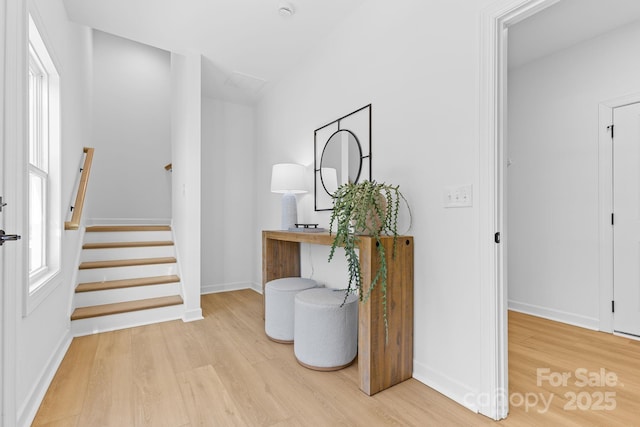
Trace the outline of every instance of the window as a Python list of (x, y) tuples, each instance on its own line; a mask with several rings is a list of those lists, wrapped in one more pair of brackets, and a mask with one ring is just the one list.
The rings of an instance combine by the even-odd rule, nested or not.
[(32, 278), (41, 275), (47, 266), (47, 198), (48, 176), (48, 105), (47, 101), (48, 87), (48, 76), (31, 43), (29, 49), (29, 155), (29, 274)]
[(44, 291), (57, 275), (60, 269), (61, 235), (60, 188), (60, 129), (59, 76), (51, 56), (31, 16), (29, 16), (28, 75), (28, 180), (29, 228), (28, 237), (29, 285), (27, 303), (27, 312), (40, 301), (33, 301), (37, 293), (42, 298), (49, 293)]

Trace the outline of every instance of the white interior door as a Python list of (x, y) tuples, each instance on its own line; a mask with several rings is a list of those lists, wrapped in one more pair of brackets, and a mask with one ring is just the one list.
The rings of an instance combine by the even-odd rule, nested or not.
[[(0, 213), (0, 229), (5, 230), (7, 234), (22, 234), (27, 223), (24, 217), (26, 213), (24, 190), (23, 155), (26, 131), (24, 110), (26, 81), (26, 4), (25, 0), (0, 0), (0, 154), (0, 195), (6, 204)], [(25, 278), (24, 257), (24, 240), (5, 242), (0, 248), (0, 401), (1, 411), (0, 426), (8, 427), (17, 425), (16, 388), (16, 341), (17, 322), (19, 317), (20, 295)]]
[(622, 333), (640, 336), (640, 104), (633, 104), (613, 109), (614, 134), (613, 143), (613, 199), (614, 221), (613, 231), (614, 297), (614, 331)]
[[(4, 253), (0, 253), (0, 296), (2, 296), (0, 304), (0, 323), (4, 326), (0, 326), (0, 413), (3, 415), (0, 418), (0, 426), (7, 424), (4, 422), (5, 406), (6, 406), (4, 397), (5, 393), (5, 334), (5, 330), (4, 290), (6, 282), (4, 275)], [(5, 75), (4, 71), (5, 67), (5, 30), (0, 31), (0, 153), (4, 153), (5, 128), (4, 123), (4, 104), (5, 97), (4, 93)], [(6, 27), (6, 1), (2, 0), (0, 4), (0, 23), (3, 29)], [(0, 173), (0, 194), (3, 194), (3, 177), (4, 173)], [(0, 229), (5, 225), (0, 216)], [(0, 165), (4, 169), (4, 165)]]

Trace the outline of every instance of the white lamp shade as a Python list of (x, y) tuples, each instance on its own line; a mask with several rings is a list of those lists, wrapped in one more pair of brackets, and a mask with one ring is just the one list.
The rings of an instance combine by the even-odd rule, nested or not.
[(273, 164), (271, 182), (271, 192), (278, 193), (307, 193), (304, 176), (305, 169), (303, 165), (289, 163)]

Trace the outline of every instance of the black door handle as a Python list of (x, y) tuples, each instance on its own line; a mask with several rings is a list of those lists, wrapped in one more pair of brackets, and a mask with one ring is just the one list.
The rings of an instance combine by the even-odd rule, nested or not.
[(10, 235), (6, 234), (4, 230), (0, 230), (0, 246), (2, 246), (3, 245), (5, 241), (15, 241), (21, 239), (21, 236), (16, 234)]

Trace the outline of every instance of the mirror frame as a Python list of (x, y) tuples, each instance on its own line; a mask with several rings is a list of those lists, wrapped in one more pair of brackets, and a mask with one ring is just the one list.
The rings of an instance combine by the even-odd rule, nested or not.
[[(319, 128), (314, 131), (314, 211), (329, 211), (333, 210), (333, 205), (319, 199), (330, 198), (333, 196), (327, 192), (322, 181), (321, 170), (321, 165), (322, 155), (327, 144), (336, 133), (340, 131), (347, 131), (353, 135), (359, 147), (361, 155), (361, 160), (356, 183), (361, 179), (372, 180), (371, 163), (371, 127), (372, 105), (368, 104)], [(329, 136), (325, 139), (320, 136), (325, 132), (329, 132)], [(368, 177), (362, 175), (366, 175), (366, 168), (369, 172)]]

